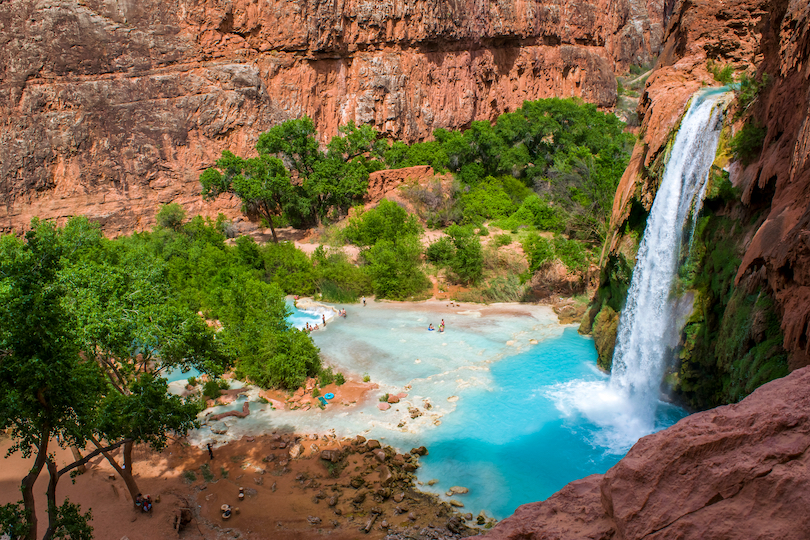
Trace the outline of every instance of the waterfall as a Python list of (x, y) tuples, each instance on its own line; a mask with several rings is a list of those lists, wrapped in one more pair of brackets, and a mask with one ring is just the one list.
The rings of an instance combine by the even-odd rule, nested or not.
[(689, 218), (700, 211), (710, 168), (715, 156), (722, 123), (722, 107), (716, 106), (725, 94), (725, 89), (701, 90), (696, 94), (676, 136), (660, 187), (656, 195), (639, 249), (625, 308), (622, 312), (619, 325), (610, 384), (613, 390), (625, 396), (641, 431), (654, 431), (655, 416), (664, 369), (667, 362), (666, 351), (673, 325), (671, 291), (678, 268), (680, 252), (684, 239), (690, 244), (695, 220)]

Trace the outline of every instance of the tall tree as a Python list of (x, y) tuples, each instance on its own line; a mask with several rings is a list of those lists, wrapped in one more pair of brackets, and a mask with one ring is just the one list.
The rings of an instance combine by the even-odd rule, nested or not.
[(280, 159), (263, 153), (257, 158), (245, 159), (238, 157), (226, 150), (216, 164), (216, 168), (208, 168), (200, 177), (203, 199), (212, 199), (223, 193), (232, 193), (242, 201), (244, 212), (257, 212), (262, 216), (270, 228), (274, 242), (278, 242), (273, 220), (291, 201), (293, 190), (288, 172)]
[[(23, 514), (16, 513), (16, 528), (30, 540), (37, 539), (38, 518), (34, 502), (33, 487), (44, 467), (55, 468), (49, 446), (54, 438), (63, 446), (72, 445), (83, 447), (92, 435), (92, 428), (104, 385), (96, 364), (82, 358), (69, 318), (59, 302), (64, 291), (57, 278), (62, 262), (63, 251), (54, 225), (35, 221), (22, 242), (9, 235), (0, 239), (0, 429), (10, 431), (13, 442), (10, 452), (21, 452), (24, 457), (34, 456), (34, 463), (21, 483)], [(50, 526), (45, 538), (50, 538), (59, 526), (59, 515), (70, 515), (84, 520), (78, 509), (67, 502), (60, 507), (56, 506), (55, 495), (49, 488), (48, 507)]]

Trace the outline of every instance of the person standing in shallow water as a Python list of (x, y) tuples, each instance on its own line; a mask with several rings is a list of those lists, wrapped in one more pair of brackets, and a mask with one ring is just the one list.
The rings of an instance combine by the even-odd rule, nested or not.
[(362, 298), (362, 303), (365, 308), (366, 305), (366, 300), (364, 296)]

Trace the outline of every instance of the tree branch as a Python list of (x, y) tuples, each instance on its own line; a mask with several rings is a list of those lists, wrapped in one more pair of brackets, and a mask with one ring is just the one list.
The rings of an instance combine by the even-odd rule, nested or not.
[[(69, 465), (58, 471), (58, 476), (60, 477), (64, 474), (75, 468), (85, 464), (91, 459), (98, 455), (115, 449), (129, 442), (133, 442), (135, 440), (128, 438), (103, 448), (99, 447), (95, 450), (83, 458)], [(93, 439), (94, 444), (99, 445), (97, 441)]]

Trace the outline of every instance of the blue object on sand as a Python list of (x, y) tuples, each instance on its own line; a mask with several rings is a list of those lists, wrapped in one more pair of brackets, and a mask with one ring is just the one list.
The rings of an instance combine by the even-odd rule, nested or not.
[(320, 397), (318, 398), (323, 405), (327, 405), (328, 403), (324, 397)]
[(323, 397), (326, 399), (332, 399), (336, 396), (334, 394), (330, 392), (331, 393), (326, 393)]

